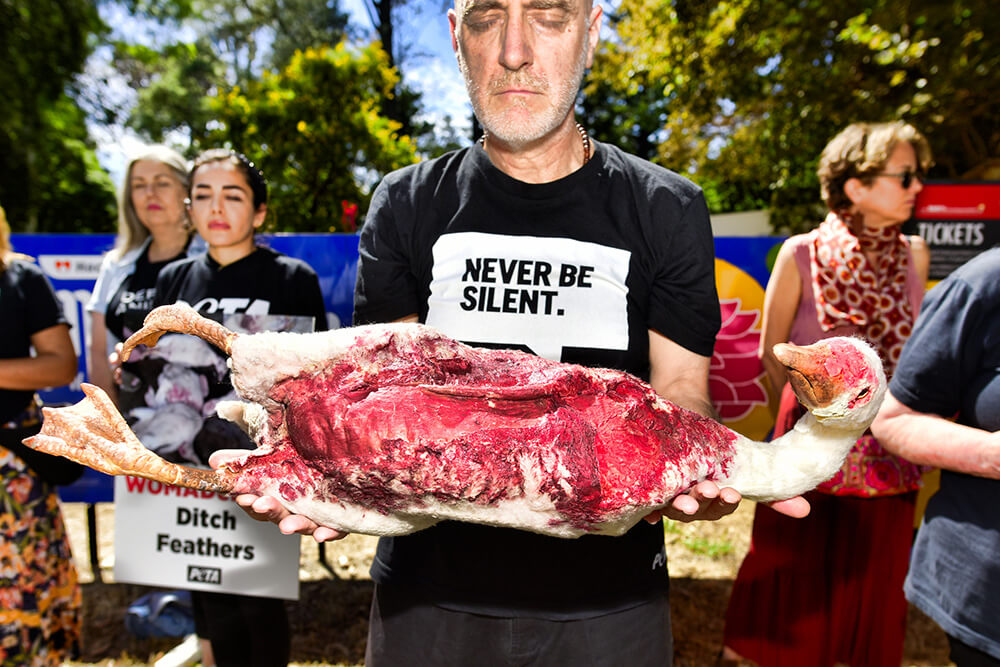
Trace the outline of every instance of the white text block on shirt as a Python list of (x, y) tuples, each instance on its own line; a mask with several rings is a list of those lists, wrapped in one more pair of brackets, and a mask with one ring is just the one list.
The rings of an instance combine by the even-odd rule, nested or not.
[(526, 346), (541, 357), (560, 360), (563, 347), (623, 350), (628, 348), (627, 305), (627, 286), (630, 252), (593, 243), (562, 238), (500, 235), (475, 232), (461, 232), (441, 236), (433, 246), (433, 266), (427, 323), (454, 338), (464, 341)]

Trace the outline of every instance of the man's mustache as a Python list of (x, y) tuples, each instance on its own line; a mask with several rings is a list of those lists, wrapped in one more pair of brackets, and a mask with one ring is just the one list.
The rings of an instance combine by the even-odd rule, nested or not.
[(550, 86), (545, 78), (526, 71), (519, 71), (517, 72), (505, 73), (491, 81), (488, 87), (488, 92), (493, 93), (498, 93), (512, 89), (518, 89), (529, 90), (535, 92), (546, 92)]

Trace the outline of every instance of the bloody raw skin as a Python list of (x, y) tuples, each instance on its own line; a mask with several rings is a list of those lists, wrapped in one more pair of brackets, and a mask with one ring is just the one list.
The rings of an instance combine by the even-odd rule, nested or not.
[(166, 463), (142, 448), (124, 424), (110, 424), (118, 414), (97, 388), (86, 388), (88, 398), (79, 405), (47, 412), (46, 430), (28, 443), (116, 474), (135, 474), (196, 488), (275, 496), (290, 510), (337, 529), (374, 534), (404, 534), (446, 518), (515, 527), (568, 538), (590, 532), (618, 534), (704, 478), (732, 485), (754, 499), (769, 500), (797, 495), (832, 475), (876, 411), (886, 384), (876, 355), (861, 341), (834, 338), (808, 347), (778, 346), (800, 398), (812, 410), (797, 433), (774, 443), (754, 443), (718, 423), (665, 401), (648, 385), (624, 372), (565, 364), (514, 351), (471, 348), (419, 324), (393, 324), (310, 334), (259, 334), (238, 336), (184, 308), (173, 306), (151, 312), (145, 327), (126, 344), (153, 343), (165, 331), (195, 332), (229, 352), (234, 388), (249, 402), (220, 404), (219, 414), (244, 426), (258, 444), (258, 449), (212, 473)]
[[(734, 434), (713, 421), (661, 401), (649, 386), (622, 372), (593, 370), (510, 351), (471, 349), (439, 336), (433, 343), (391, 336), (383, 343), (356, 342), (380, 359), (375, 373), (359, 372), (355, 364), (339, 363), (316, 374), (287, 379), (270, 390), (269, 397), (280, 404), (289, 440), (278, 447), (293, 446), (305, 464), (323, 473), (326, 494), (390, 514), (427, 495), (445, 504), (460, 501), (489, 505), (535, 493), (549, 497), (563, 520), (583, 530), (630, 505), (662, 505), (669, 499), (662, 478), (686, 467), (697, 475), (692, 462), (713, 460), (709, 475), (724, 471), (733, 450)], [(312, 492), (311, 480), (305, 485), (288, 482), (279, 489), (285, 500)], [(248, 462), (246, 467), (260, 468), (266, 455)]]

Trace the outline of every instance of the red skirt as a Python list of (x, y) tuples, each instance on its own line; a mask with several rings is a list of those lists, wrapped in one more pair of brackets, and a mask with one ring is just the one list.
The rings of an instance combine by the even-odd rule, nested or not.
[(907, 605), (903, 592), (913, 534), (913, 521), (916, 492), (871, 498), (836, 496), (813, 492), (805, 495), (813, 508), (805, 519), (788, 518), (761, 504), (756, 509), (750, 548), (735, 581), (726, 616), (724, 644), (762, 667), (831, 667), (838, 662), (855, 667), (899, 667), (902, 661)]

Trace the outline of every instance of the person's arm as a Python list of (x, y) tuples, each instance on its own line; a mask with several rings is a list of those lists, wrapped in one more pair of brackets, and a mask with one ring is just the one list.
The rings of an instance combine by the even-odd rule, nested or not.
[[(710, 359), (690, 351), (655, 331), (649, 330), (650, 384), (659, 395), (675, 404), (716, 420), (718, 416), (711, 402), (708, 386), (708, 375)], [(740, 494), (731, 488), (720, 488), (713, 482), (706, 481), (698, 484), (688, 492), (677, 496), (668, 507), (652, 513), (646, 517), (647, 521), (656, 522), (663, 516), (685, 522), (697, 520), (714, 520), (734, 512), (741, 499)]]
[(776, 396), (780, 396), (787, 379), (784, 367), (773, 354), (773, 346), (778, 343), (787, 342), (802, 295), (802, 282), (795, 259), (794, 245), (786, 242), (779, 250), (772, 273), (767, 285), (763, 309), (762, 328), (758, 354)]
[(909, 236), (911, 257), (914, 264), (915, 271), (920, 280), (921, 284), (925, 286), (929, 276), (930, 256), (930, 249), (926, 242), (920, 235)]
[(35, 351), (35, 356), (0, 360), (0, 389), (17, 390), (34, 390), (65, 385), (72, 381), (76, 374), (77, 360), (69, 333), (69, 327), (65, 324), (58, 324), (38, 331), (30, 336), (31, 344)]
[[(710, 358), (699, 355), (686, 349), (654, 331), (650, 329), (650, 360), (651, 368), (650, 383), (657, 393), (671, 402), (713, 419), (719, 419), (709, 397), (708, 379)], [(712, 481), (702, 481), (689, 491), (674, 498), (670, 506), (647, 515), (646, 521), (655, 522), (664, 517), (684, 522), (699, 520), (716, 520), (734, 512), (741, 500), (739, 492), (729, 487), (721, 488)], [(800, 497), (770, 504), (775, 510), (793, 517), (805, 516), (809, 510), (808, 503)]]
[(938, 415), (923, 413), (912, 409), (898, 400), (890, 391), (886, 395), (880, 410), (871, 428), (873, 434), (887, 451), (915, 463), (993, 479), (1000, 479), (1000, 432), (991, 432), (953, 422)]
[(104, 313), (94, 311), (90, 313), (91, 319), (91, 339), (88, 351), (88, 377), (90, 382), (102, 389), (117, 403), (117, 388), (112, 379), (112, 370), (107, 351), (107, 332)]
[(704, 357), (688, 350), (653, 330), (649, 331), (650, 384), (659, 395), (675, 404), (716, 420), (720, 420), (710, 398), (708, 383), (710, 357)]

